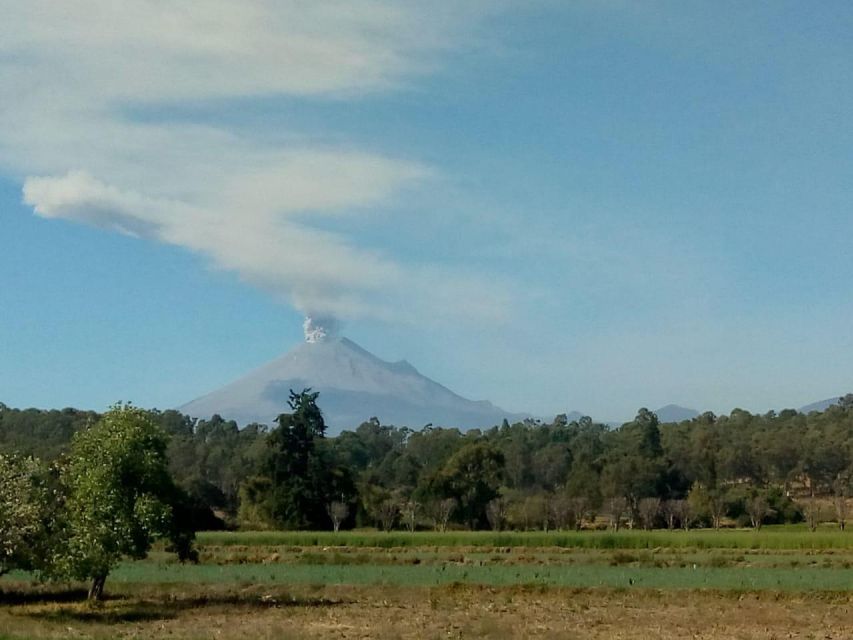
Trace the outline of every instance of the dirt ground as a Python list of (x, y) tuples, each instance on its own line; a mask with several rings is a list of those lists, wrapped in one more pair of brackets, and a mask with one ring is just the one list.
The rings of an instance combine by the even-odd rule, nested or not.
[(496, 638), (635, 639), (780, 639), (795, 638), (829, 640), (853, 638), (853, 594), (721, 594), (704, 592), (572, 590), (552, 588), (489, 588), (458, 586), (436, 588), (317, 587), (279, 593), (254, 587), (242, 591), (198, 592), (177, 589), (118, 594), (95, 608), (60, 594), (42, 594), (0, 604), (0, 638), (91, 638), (260, 639), (367, 638), (400, 639)]

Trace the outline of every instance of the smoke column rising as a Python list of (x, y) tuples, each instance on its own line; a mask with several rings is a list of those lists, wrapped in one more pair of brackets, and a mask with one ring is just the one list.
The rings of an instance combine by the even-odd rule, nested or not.
[(307, 343), (320, 343), (325, 341), (329, 338), (333, 338), (338, 334), (339, 324), (335, 318), (318, 316), (319, 317), (307, 316), (303, 323), (304, 336)]

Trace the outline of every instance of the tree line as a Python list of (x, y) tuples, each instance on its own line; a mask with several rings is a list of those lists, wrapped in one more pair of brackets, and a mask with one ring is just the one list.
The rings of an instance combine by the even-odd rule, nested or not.
[[(585, 417), (572, 422), (560, 414), (549, 422), (530, 420), (464, 432), (451, 428), (411, 429), (382, 424), (376, 417), (335, 437), (327, 437), (319, 394), (307, 390), (291, 394), (290, 405), (272, 428), (254, 423), (242, 429), (219, 416), (199, 421), (174, 411), (145, 411), (145, 418), (165, 434), (164, 457), (170, 477), (192, 507), (198, 528), (225, 527), (299, 529), (332, 529), (371, 526), (380, 528), (557, 529), (603, 526), (652, 528), (737, 525), (759, 527), (766, 523), (806, 521), (812, 528), (830, 518), (844, 528), (853, 478), (853, 394), (823, 412), (800, 413), (792, 409), (759, 415), (738, 409), (720, 417), (709, 412), (681, 423), (661, 424), (653, 412), (640, 408), (635, 419), (615, 429)], [(101, 416), (69, 409), (58, 411), (16, 410), (0, 405), (0, 450), (52, 461), (75, 455), (73, 434), (82, 432)]]

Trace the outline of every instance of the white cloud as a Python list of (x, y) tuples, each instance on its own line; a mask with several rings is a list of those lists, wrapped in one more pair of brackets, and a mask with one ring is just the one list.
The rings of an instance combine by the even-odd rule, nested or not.
[(350, 317), (363, 316), (416, 323), (460, 317), (500, 319), (509, 303), (507, 295), (489, 287), (478, 275), (468, 275), (436, 266), (416, 267), (401, 265), (378, 252), (355, 248), (339, 235), (313, 229), (266, 208), (250, 209), (244, 214), (235, 214), (235, 209), (205, 209), (174, 200), (153, 198), (107, 185), (84, 172), (71, 172), (61, 177), (35, 177), (25, 180), (24, 199), (41, 217), (63, 218), (179, 246), (210, 257), (219, 268), (237, 272), (246, 281), (267, 290), (307, 312)]
[(301, 95), (374, 91), (389, 86), (422, 65), (418, 55), (424, 47), (434, 49), (440, 45), (445, 24), (437, 24), (424, 13), (404, 4), (364, 1), (305, 2), (281, 0), (250, 0), (238, 3), (227, 0), (206, 0), (189, 4), (175, 1), (135, 0), (119, 3), (102, 0), (29, 0), (26, 4), (13, 0), (0, 2), (5, 19), (0, 29), (4, 50), (15, 55), (13, 70), (51, 70), (60, 82), (97, 92), (98, 101), (118, 99), (152, 101), (283, 93)]
[(418, 4), (370, 1), (304, 3), (267, 0), (183, 2), (144, 0), (116, 3), (103, 0), (32, 0), (26, 3), (0, 0), (0, 168), (24, 181), (24, 200), (42, 217), (68, 219), (187, 248), (303, 310), (317, 313), (421, 321), (452, 315), (496, 317), (509, 298), (503, 288), (489, 279), (433, 265), (404, 265), (379, 248), (360, 247), (343, 235), (316, 227), (317, 216), (367, 215), (432, 179), (433, 170), (417, 162), (350, 148), (335, 148), (312, 141), (308, 132), (259, 130), (243, 136), (226, 127), (175, 121), (145, 121), (128, 115), (138, 106), (167, 108), (178, 103), (280, 95), (311, 99), (344, 100), (397, 87), (433, 66), (471, 30), (483, 8), (476, 2), (433, 11)]

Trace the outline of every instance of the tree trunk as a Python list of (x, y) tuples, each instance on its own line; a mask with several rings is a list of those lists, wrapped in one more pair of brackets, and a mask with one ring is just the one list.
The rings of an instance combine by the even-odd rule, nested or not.
[(94, 577), (88, 593), (88, 600), (93, 601), (99, 601), (102, 599), (103, 589), (107, 575), (103, 575)]

